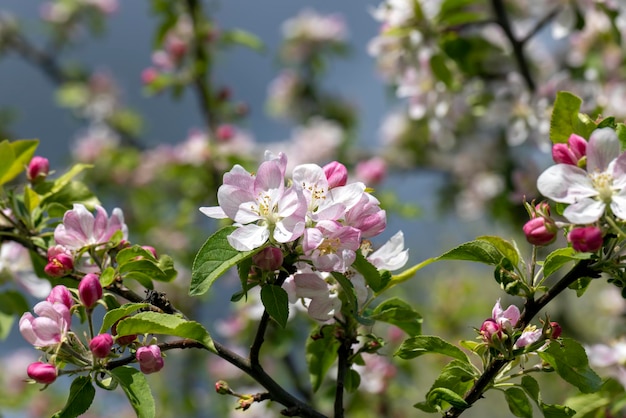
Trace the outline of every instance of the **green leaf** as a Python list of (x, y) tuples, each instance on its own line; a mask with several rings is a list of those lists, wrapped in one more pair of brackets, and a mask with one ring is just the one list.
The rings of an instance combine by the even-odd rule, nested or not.
[(149, 385), (144, 374), (135, 368), (128, 366), (121, 366), (110, 371), (111, 375), (123, 389), (137, 415), (138, 418), (154, 418), (156, 414), (155, 402)]
[(453, 75), (448, 67), (445, 59), (442, 54), (434, 54), (430, 60), (430, 64), (431, 70), (435, 76), (449, 88), (453, 82)]
[(376, 292), (380, 291), (387, 283), (383, 283), (381, 275), (378, 269), (367, 260), (362, 254), (360, 250), (356, 252), (356, 258), (352, 266), (355, 269), (362, 274), (366, 282), (373, 291)]
[(144, 334), (162, 334), (181, 337), (193, 340), (201, 343), (209, 350), (215, 353), (216, 351), (211, 338), (207, 330), (198, 322), (186, 320), (178, 316), (169, 314), (153, 312), (141, 312), (135, 315), (122, 320), (118, 323), (117, 330), (119, 335)]
[(552, 404), (540, 403), (539, 406), (545, 418), (568, 418), (574, 416), (577, 412), (568, 407), (563, 405), (558, 405)]
[(557, 93), (556, 99), (553, 108), (550, 124), (550, 140), (554, 143), (567, 143), (569, 137), (574, 131), (574, 127), (576, 123), (582, 101), (579, 97), (569, 92), (562, 91)]
[(440, 387), (432, 390), (428, 393), (427, 398), (427, 402), (430, 404), (440, 404), (442, 400), (448, 403), (456, 408), (461, 409), (467, 409), (470, 405), (464, 400), (462, 396), (447, 388)]
[(0, 312), (0, 341), (4, 340), (10, 335), (13, 324), (15, 322), (16, 316), (12, 314), (7, 314), (1, 311)]
[[(434, 398), (430, 397), (430, 392), (440, 389), (445, 389), (456, 394), (461, 397), (470, 389), (477, 377), (477, 370), (469, 363), (455, 359), (446, 365), (442, 370), (436, 381), (434, 382), (427, 395), (427, 402), (418, 407), (423, 410), (430, 410), (439, 408), (443, 408), (441, 401), (447, 401), (439, 397)], [(421, 407), (426, 405), (426, 409)]]
[(176, 277), (176, 271), (174, 268), (172, 258), (166, 255), (162, 255), (158, 260), (154, 257), (152, 253), (137, 245), (124, 249), (119, 252), (116, 258), (120, 275), (125, 278), (132, 278), (137, 280), (141, 283), (149, 283), (153, 280), (168, 282), (172, 280)]
[(526, 418), (532, 418), (532, 407), (528, 398), (525, 393), (521, 388), (513, 387), (508, 389), (504, 392), (506, 400), (509, 406), (511, 413), (517, 417)]
[(497, 236), (479, 236), (476, 240), (486, 241), (494, 245), (494, 246), (505, 258), (509, 260), (512, 266), (516, 266), (519, 264), (521, 257), (519, 250), (513, 241), (511, 242)]
[(0, 293), (0, 312), (11, 315), (15, 315), (20, 316), (25, 312), (29, 310), (30, 308), (29, 304), (21, 292), (13, 290), (7, 290)]
[[(79, 174), (86, 169), (92, 168), (94, 165), (84, 164), (75, 164), (64, 174), (58, 178), (53, 181), (50, 185), (44, 196), (44, 201), (48, 199), (55, 194), (61, 192), (61, 190), (70, 184), (74, 178)], [(38, 191), (41, 195), (42, 193)]]
[(289, 313), (289, 304), (287, 292), (282, 287), (272, 284), (261, 287), (261, 300), (267, 312), (270, 316), (273, 319), (283, 328), (285, 329)]
[(573, 339), (565, 338), (561, 344), (554, 342), (550, 343), (547, 349), (537, 352), (541, 359), (553, 367), (558, 374), (566, 381), (575, 386), (583, 393), (590, 393), (595, 392), (600, 389), (602, 382), (599, 376), (589, 367), (587, 356), (583, 347)]
[(323, 380), (326, 374), (337, 358), (340, 342), (334, 337), (334, 326), (323, 326), (317, 331), (307, 340), (306, 349), (306, 356), (313, 392), (317, 391), (320, 387)]
[(620, 148), (623, 152), (626, 148), (626, 125), (623, 123), (617, 123), (616, 128), (616, 132), (620, 142)]
[(106, 267), (102, 272), (99, 279), (102, 286), (106, 287), (110, 285), (114, 282), (116, 277), (115, 273), (115, 269), (111, 267)]
[(244, 46), (256, 51), (261, 51), (264, 49), (264, 45), (260, 38), (249, 32), (241, 29), (232, 29), (223, 32), (220, 37), (220, 41), (224, 44), (235, 44)]
[(189, 294), (193, 296), (204, 294), (209, 290), (214, 281), (235, 265), (260, 251), (265, 247), (260, 247), (254, 250), (242, 252), (234, 249), (228, 242), (227, 237), (237, 228), (234, 226), (229, 226), (219, 230), (210, 237), (200, 249), (195, 258), (192, 267), (192, 277)]
[(151, 305), (148, 303), (127, 303), (118, 308), (109, 310), (104, 316), (102, 325), (99, 333), (104, 333), (108, 331), (117, 321), (141, 309), (147, 308)]
[(62, 410), (53, 415), (53, 418), (75, 418), (85, 413), (89, 408), (92, 403), (95, 396), (95, 389), (92, 384), (90, 378), (86, 376), (78, 376), (72, 383), (70, 387), (70, 393), (66, 404)]
[(397, 326), (404, 331), (410, 336), (415, 336), (421, 333), (422, 316), (418, 313), (406, 302), (398, 298), (391, 298), (378, 305), (368, 317), (368, 318), (392, 324)]
[(353, 369), (349, 369), (346, 374), (344, 384), (345, 389), (348, 393), (352, 393), (356, 391), (360, 385), (361, 381), (361, 377), (357, 371)]
[(5, 140), (0, 143), (0, 186), (12, 180), (22, 172), (32, 158), (39, 143), (39, 140), (16, 140), (11, 142)]
[(41, 201), (41, 197), (29, 186), (24, 187), (24, 203), (28, 212), (32, 214), (33, 210), (38, 207)]
[(549, 254), (546, 258), (543, 265), (543, 274), (545, 278), (549, 277), (570, 261), (586, 260), (592, 257), (592, 253), (582, 253), (574, 251), (574, 249), (570, 247), (558, 249)]
[(404, 341), (394, 355), (404, 359), (412, 359), (428, 353), (436, 353), (446, 355), (457, 359), (467, 363), (471, 363), (469, 359), (463, 351), (457, 347), (436, 336), (421, 335), (412, 337)]
[(483, 237), (476, 240), (465, 243), (451, 250), (436, 258), (437, 261), (446, 260), (462, 260), (479, 262), (491, 265), (498, 265), (506, 257), (492, 241), (486, 237)]
[(521, 384), (522, 387), (531, 398), (533, 400), (538, 403), (540, 399), (540, 391), (539, 386), (536, 380), (530, 376), (526, 375), (522, 377)]

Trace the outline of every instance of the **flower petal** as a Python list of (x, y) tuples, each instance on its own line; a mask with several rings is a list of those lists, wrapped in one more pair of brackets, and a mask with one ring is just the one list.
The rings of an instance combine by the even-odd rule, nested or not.
[(598, 193), (594, 188), (592, 182), (587, 173), (582, 169), (573, 165), (561, 164), (557, 164), (546, 169), (539, 177), (537, 181), (537, 187), (541, 194), (557, 202), (574, 204), (580, 198), (596, 196)]
[(618, 194), (613, 196), (611, 201), (610, 207), (614, 215), (623, 220), (626, 220), (626, 189), (624, 189)]
[(226, 238), (233, 248), (239, 251), (249, 251), (259, 247), (265, 243), (269, 236), (269, 230), (265, 227), (252, 224), (242, 226), (237, 229)]
[(606, 209), (606, 203), (593, 199), (588, 198), (586, 199), (582, 199), (566, 208), (563, 213), (563, 216), (571, 222), (575, 224), (588, 224), (597, 221), (604, 213)]
[(611, 128), (605, 128), (597, 129), (591, 134), (587, 150), (587, 171), (590, 173), (606, 171), (610, 163), (619, 156), (620, 150), (620, 144), (616, 132)]

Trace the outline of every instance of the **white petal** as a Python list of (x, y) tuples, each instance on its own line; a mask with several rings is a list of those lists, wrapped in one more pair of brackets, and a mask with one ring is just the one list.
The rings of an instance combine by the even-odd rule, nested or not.
[(623, 190), (622, 192), (612, 197), (612, 201), (610, 205), (612, 211), (614, 215), (623, 220), (626, 220), (626, 190)]
[(563, 216), (571, 222), (575, 224), (588, 224), (596, 221), (604, 214), (606, 207), (606, 203), (593, 199), (581, 199), (581, 200), (567, 207), (563, 212)]
[(269, 236), (269, 231), (266, 227), (250, 224), (238, 228), (226, 238), (233, 248), (239, 251), (249, 251), (259, 247), (265, 243)]
[(596, 129), (591, 135), (587, 149), (587, 171), (590, 173), (606, 171), (610, 163), (619, 156), (620, 150), (620, 144), (617, 135), (613, 129), (609, 128), (603, 128), (599, 129)]
[(226, 214), (220, 206), (215, 206), (211, 207), (200, 207), (199, 210), (205, 215), (211, 218), (218, 219), (224, 219), (229, 217)]
[(566, 203), (575, 203), (578, 199), (595, 196), (599, 193), (593, 187), (592, 181), (589, 177), (587, 172), (576, 166), (565, 164), (557, 164), (550, 167), (541, 174), (537, 181), (537, 187), (541, 194), (557, 202)]

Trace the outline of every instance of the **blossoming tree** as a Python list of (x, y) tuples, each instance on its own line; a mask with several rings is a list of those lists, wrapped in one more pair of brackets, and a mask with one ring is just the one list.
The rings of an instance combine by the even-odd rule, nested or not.
[[(615, 31), (624, 25), (619, 3), (572, 2), (534, 11), (502, 2), (389, 0), (371, 11), (384, 27), (369, 47), (400, 98), (408, 98), (408, 127), (381, 157), (367, 153), (361, 162), (350, 149), (357, 114), (341, 99), (323, 90), (319, 76), (328, 58), (345, 50), (346, 29), (341, 18), (307, 11), (286, 22), (280, 58), (285, 70), (271, 86), (270, 110), (301, 125), (293, 142), (255, 146), (237, 124), (246, 114), (246, 105), (232, 101), (230, 89), (214, 87), (211, 75), (217, 52), (235, 43), (258, 49), (261, 41), (243, 30), (220, 30), (199, 1), (152, 1), (161, 22), (152, 65), (140, 75), (148, 94), (195, 92), (205, 125), (179, 146), (142, 150), (136, 115), (121, 106), (110, 80), (97, 75), (86, 77), (66, 69), (50, 51), (35, 49), (19, 26), (4, 16), (0, 22), (0, 46), (32, 61), (59, 86), (60, 100), (89, 122), (89, 139), (81, 141), (80, 163), (52, 172), (48, 158), (37, 154), (38, 140), (0, 141), (0, 266), (23, 291), (8, 284), (0, 292), (0, 338), (16, 327), (37, 357), (19, 363), (25, 380), (49, 393), (62, 400), (48, 415), (71, 418), (92, 412), (98, 398), (111, 391), (125, 396), (131, 415), (148, 418), (173, 414), (159, 398), (188, 388), (189, 417), (209, 413), (202, 402), (210, 379), (212, 392), (235, 400), (230, 407), (248, 414), (313, 417), (404, 416), (408, 411), (452, 417), (472, 414), (478, 407), (500, 417), (499, 398), (514, 417), (621, 416), (626, 401), (623, 342), (585, 344), (580, 328), (557, 319), (556, 303), (571, 294), (584, 301), (593, 286), (619, 290), (621, 302), (626, 284), (623, 247), (626, 236), (626, 128), (619, 116), (600, 115), (613, 108), (598, 94), (585, 101), (572, 92), (538, 89), (543, 72), (533, 72), (524, 48), (547, 24), (562, 35), (569, 31), (587, 36), (593, 18), (606, 19)], [(391, 231), (387, 242), (374, 244), (387, 229), (390, 216), (407, 208), (375, 189), (390, 161), (404, 169), (416, 163), (424, 146), (418, 133), (439, 137), (429, 158), (458, 157), (459, 150), (446, 144), (446, 134), (456, 141), (461, 131), (494, 132), (504, 123), (510, 148), (523, 129), (528, 143), (549, 143), (553, 163), (532, 181), (539, 193), (518, 201), (526, 210), (522, 224), (512, 223), (526, 243), (486, 234), (410, 266), (404, 231)], [(491, 267), (494, 281), (481, 280), (481, 291), (491, 286), (500, 294), (480, 310), (481, 320), (462, 330), (460, 339), (422, 331), (436, 315), (422, 316), (421, 303), (405, 291), (410, 283), (426, 279), (423, 268), (449, 261), (476, 262)], [(58, 1), (47, 4), (43, 11), (59, 53), (83, 22), (100, 23), (119, 6), (116, 1)], [(487, 64), (506, 50), (508, 41), (516, 66), (493, 69), (516, 69), (521, 82), (502, 86), (503, 74), (487, 72)], [(231, 319), (217, 321), (204, 310), (216, 301), (229, 300), (238, 307)], [(190, 357), (192, 368), (176, 383), (169, 373), (162, 390), (156, 379)], [(507, 118), (483, 119), (481, 107), (509, 107)], [(435, 376), (420, 375), (423, 354), (437, 360)], [(531, 29), (522, 37), (512, 29), (511, 18), (532, 20)], [(221, 360), (207, 371), (196, 366), (198, 357)], [(481, 86), (486, 89), (482, 100), (469, 100)], [(562, 394), (549, 390), (556, 380), (564, 384)], [(452, 300), (452, 310), (461, 310), (464, 300)], [(494, 24), (502, 30), (499, 38), (489, 31)], [(591, 70), (591, 64), (578, 61), (578, 69)], [(96, 138), (100, 149), (84, 146)], [(612, 32), (608, 46), (622, 37)], [(606, 77), (618, 76), (608, 67)]]

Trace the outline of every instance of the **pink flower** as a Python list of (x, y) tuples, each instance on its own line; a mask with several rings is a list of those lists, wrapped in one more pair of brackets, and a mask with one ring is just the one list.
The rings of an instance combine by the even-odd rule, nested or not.
[(94, 337), (89, 343), (89, 347), (94, 356), (98, 358), (105, 358), (110, 355), (113, 344), (113, 339), (110, 334), (104, 333), (106, 334), (100, 334)]
[(48, 175), (49, 171), (49, 159), (39, 156), (34, 156), (31, 160), (27, 168), (26, 175), (27, 173), (27, 178), (30, 182), (34, 183), (44, 179)]
[(490, 319), (485, 320), (482, 325), (480, 329), (480, 333), (484, 341), (489, 344), (493, 343), (497, 340), (501, 340), (503, 336), (502, 327), (492, 318), (488, 318)]
[(47, 385), (52, 383), (56, 380), (57, 376), (57, 368), (53, 365), (41, 362), (36, 362), (29, 365), (27, 369), (27, 373), (30, 378), (34, 380), (38, 383), (46, 384)]
[(232, 125), (228, 124), (222, 124), (217, 127), (216, 132), (216, 136), (219, 141), (226, 142), (233, 138), (235, 134), (235, 129)]
[(289, 297), (290, 303), (295, 303), (300, 299), (305, 299), (308, 313), (310, 317), (318, 321), (324, 322), (332, 319), (335, 313), (340, 311), (341, 306), (341, 302), (335, 295), (331, 295), (331, 289), (328, 283), (322, 278), (320, 273), (310, 271), (297, 273), (287, 279), (283, 286)]
[(106, 243), (113, 235), (116, 231), (122, 231), (124, 240), (127, 239), (128, 231), (124, 219), (122, 211), (118, 208), (114, 209), (110, 218), (105, 209), (100, 206), (96, 206), (96, 217), (81, 204), (74, 204), (73, 209), (66, 212), (63, 218), (63, 223), (57, 226), (54, 232), (55, 241), (71, 250), (79, 250), (86, 246)]
[(66, 306), (69, 311), (74, 304), (74, 300), (71, 293), (68, 288), (62, 285), (56, 285), (51, 291), (49, 295), (45, 300), (51, 303), (60, 303)]
[(514, 305), (510, 305), (507, 309), (503, 311), (500, 302), (499, 298), (492, 310), (492, 317), (498, 325), (508, 332), (512, 331), (512, 328), (516, 325), (518, 321), (520, 316), (520, 312), (518, 308)]
[(218, 207), (201, 207), (200, 211), (210, 217), (219, 219), (228, 217), (238, 223), (239, 227), (228, 237), (228, 241), (233, 248), (240, 251), (247, 251), (260, 247), (271, 238), (277, 242), (282, 243), (291, 242), (300, 237), (304, 230), (306, 203), (299, 189), (292, 187), (285, 188), (285, 174), (287, 159), (282, 153), (274, 158), (270, 153), (266, 153), (267, 160), (261, 163), (255, 176), (237, 164), (232, 170), (224, 175), (224, 182), (218, 189)]
[(592, 226), (582, 227), (572, 229), (567, 236), (568, 241), (571, 243), (574, 250), (580, 252), (596, 252), (602, 247), (603, 239), (602, 231), (598, 227)]
[(45, 347), (59, 343), (63, 340), (69, 329), (71, 322), (70, 312), (66, 305), (62, 303), (53, 303), (46, 301), (42, 301), (35, 305), (33, 310), (39, 317), (35, 317), (29, 312), (24, 313), (19, 322), (19, 328), (22, 335), (27, 341), (36, 347)]
[(522, 228), (528, 242), (537, 246), (543, 246), (552, 243), (556, 239), (557, 233), (557, 228), (555, 222), (548, 218), (541, 217), (537, 217), (529, 220)]
[(515, 343), (514, 348), (520, 348), (525, 347), (539, 341), (542, 336), (542, 330), (535, 327), (531, 326), (525, 329)]
[(552, 151), (553, 160), (557, 163), (573, 165), (577, 166), (581, 159), (586, 156), (587, 150), (587, 141), (583, 138), (575, 134), (571, 134), (567, 144), (562, 143), (558, 143), (553, 146)]
[(74, 261), (70, 252), (64, 247), (60, 245), (56, 245), (49, 248), (47, 254), (48, 258), (48, 262), (44, 268), (44, 270), (50, 277), (63, 277), (73, 271), (74, 267)]
[(334, 161), (322, 167), (328, 182), (328, 187), (332, 188), (340, 186), (345, 186), (347, 182), (348, 174), (347, 168), (342, 164), (336, 161)]
[(345, 221), (346, 225), (352, 226), (360, 230), (362, 238), (371, 238), (383, 232), (386, 227), (386, 211), (380, 208), (380, 203), (375, 197), (368, 193), (363, 193), (358, 202), (345, 213)]
[(141, 370), (144, 374), (148, 374), (160, 371), (164, 365), (164, 361), (161, 355), (161, 351), (159, 345), (152, 345), (148, 346), (139, 347), (136, 352), (136, 358), (139, 364)]
[(308, 228), (305, 232), (302, 246), (305, 255), (309, 257), (318, 270), (328, 272), (332, 271), (345, 272), (352, 264), (356, 257), (356, 251), (360, 247), (361, 231), (355, 228), (348, 226), (344, 226), (337, 222), (333, 221), (319, 221), (315, 228)]
[(98, 300), (102, 298), (103, 293), (103, 289), (98, 277), (98, 276), (92, 273), (89, 273), (82, 278), (79, 284), (78, 289), (79, 293), (79, 297), (82, 303), (86, 308), (91, 309), (96, 304)]

